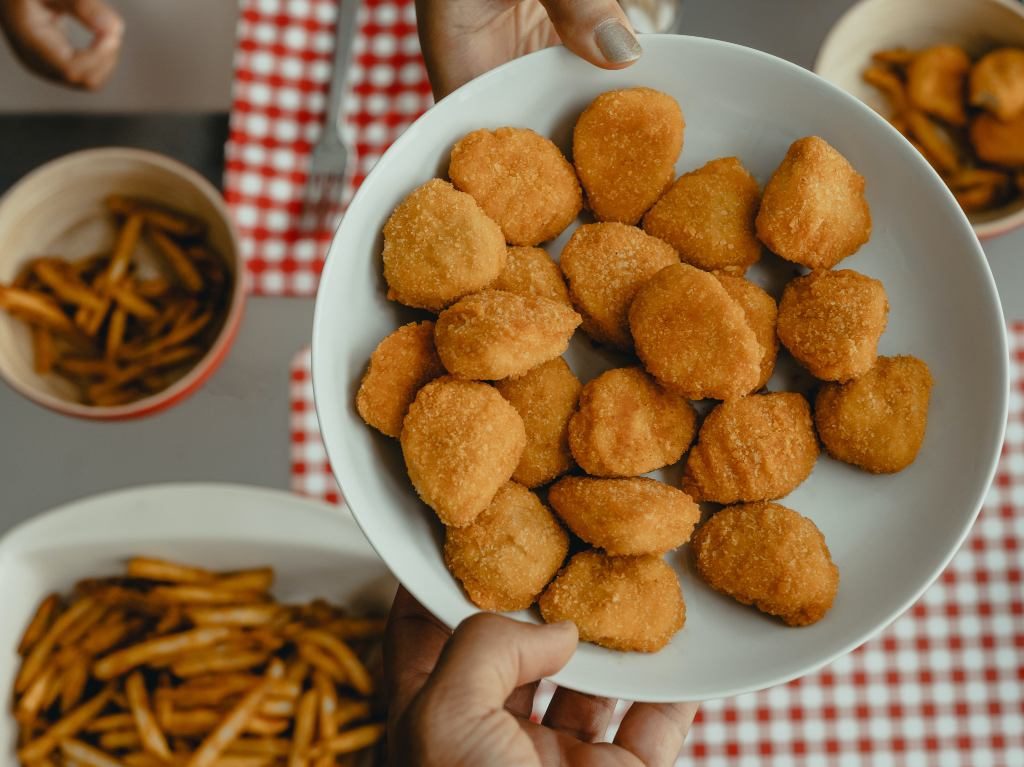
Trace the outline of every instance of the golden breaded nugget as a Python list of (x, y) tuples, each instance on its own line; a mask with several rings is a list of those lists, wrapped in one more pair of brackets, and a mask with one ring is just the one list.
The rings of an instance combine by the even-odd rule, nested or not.
[(762, 349), (742, 307), (728, 293), (714, 275), (685, 264), (677, 264), (665, 268), (640, 288), (629, 310), (629, 320), (636, 350), (646, 369), (665, 386), (691, 399), (732, 399), (747, 394), (755, 389), (761, 376)]
[(693, 439), (696, 417), (693, 407), (684, 398), (665, 389), (640, 368), (621, 368), (607, 371), (585, 385), (580, 396), (578, 412), (570, 419), (568, 432), (570, 449), (577, 463), (588, 474), (607, 477), (629, 477), (646, 473), (678, 461)]
[(573, 135), (573, 161), (587, 195), (588, 205), (598, 220), (636, 224), (670, 184), (674, 176), (674, 167), (682, 149), (685, 123), (679, 106), (671, 96), (648, 88), (632, 88), (607, 92), (597, 97), (578, 118)]
[(924, 440), (932, 382), (932, 377), (926, 362), (911, 356), (880, 357), (870, 371), (856, 380), (845, 384), (825, 384), (819, 392), (815, 404), (815, 420), (819, 435), (830, 456), (874, 473), (892, 473), (901, 471), (914, 461)]
[(643, 230), (667, 242), (677, 250), (682, 261), (705, 270), (720, 270), (741, 275), (761, 257), (762, 246), (756, 235), (755, 220), (760, 206), (761, 192), (757, 182), (735, 156), (713, 160), (697, 170), (681, 175), (643, 218)]
[(499, 489), (491, 503), (470, 525), (460, 528), (447, 528), (444, 549), (445, 562), (451, 572), (463, 585), (472, 602), (482, 609), (496, 611), (511, 611), (529, 608), (562, 566), (568, 551), (568, 535), (537, 496), (516, 482), (507, 482)]
[(970, 75), (970, 104), (986, 110), (1002, 121), (1012, 121), (1024, 112), (1024, 49), (1016, 48), (1001, 48), (988, 53), (975, 64)]
[(573, 304), (583, 317), (583, 329), (595, 341), (628, 351), (633, 347), (628, 322), (628, 309), (639, 287), (664, 267), (680, 262), (678, 256), (670, 245), (632, 226), (613, 222), (584, 225), (577, 228), (563, 250), (560, 259), (561, 268), (568, 280)]
[(763, 388), (773, 374), (778, 352), (779, 343), (776, 331), (778, 314), (776, 302), (767, 292), (745, 278), (716, 272), (716, 276), (729, 295), (741, 306), (761, 348), (760, 378), (755, 390)]
[(713, 588), (744, 604), (751, 605), (766, 613), (777, 616), (790, 626), (806, 626), (821, 620), (832, 606), (839, 584), (839, 570), (833, 563), (824, 537), (811, 520), (788, 508), (775, 503), (753, 503), (725, 508), (714, 515), (697, 530), (692, 540), (697, 572)]
[(800, 363), (819, 379), (840, 382), (853, 379), (867, 372), (876, 360), (878, 342), (886, 327), (889, 307), (883, 283), (853, 270), (817, 270), (791, 281), (784, 290), (778, 312), (778, 335), (781, 342)]
[(486, 215), (474, 199), (443, 180), (432, 179), (409, 194), (397, 207), (385, 224), (383, 257), (384, 275), (389, 287), (388, 298), (407, 305), (436, 312), (465, 295), (478, 291), (495, 280), (501, 272), (506, 260), (505, 241), (499, 226)]
[(513, 475), (514, 480), (528, 487), (535, 487), (545, 484), (567, 472), (574, 465), (568, 443), (568, 423), (576, 409), (582, 385), (562, 358), (557, 358), (537, 366), (521, 376), (497, 382), (496, 387), (499, 393), (513, 405), (524, 421), (527, 438), (526, 448)]
[(972, 121), (970, 127), (970, 141), (978, 157), (985, 162), (1006, 167), (1017, 168), (1024, 166), (1024, 111), (1019, 116), (1005, 123), (989, 113), (981, 114)]
[(697, 441), (687, 459), (683, 479), (683, 489), (696, 500), (723, 503), (770, 500), (785, 496), (801, 484), (811, 473), (820, 452), (812, 423), (810, 407), (802, 395), (791, 392), (777, 392), (749, 396), (719, 405), (710, 412), (702, 424)]
[(491, 502), (498, 489), (510, 478), (520, 459), (526, 443), (525, 427), (516, 410), (490, 385), (444, 377), (428, 383), (419, 391), (406, 416), (401, 433), (401, 445), (410, 479), (423, 501), (432, 508), (446, 526), (461, 527), (471, 523)]
[(539, 605), (544, 621), (551, 623), (569, 619), (577, 625), (580, 639), (614, 650), (645, 652), (655, 652), (663, 648), (684, 625), (686, 612), (681, 589), (675, 573), (670, 566), (657, 556), (609, 557), (595, 551), (584, 551), (574, 556), (540, 598)]
[(498, 278), (488, 287), (494, 290), (500, 290), (523, 295), (539, 296), (571, 306), (569, 295), (561, 270), (544, 249), (535, 247), (509, 247), (505, 266)]
[(871, 213), (864, 193), (865, 180), (842, 155), (822, 138), (812, 136), (797, 140), (790, 147), (785, 158), (766, 185), (756, 224), (759, 239), (772, 251), (786, 260), (812, 268), (831, 268), (856, 251), (869, 240), (871, 232)]
[(523, 296), (503, 291), (485, 290), (462, 299), (438, 315), (435, 331), (435, 342), (439, 356), (448, 371), (463, 379), (496, 380), (524, 374), (530, 369), (563, 353), (581, 319), (572, 309), (560, 303), (535, 296)]
[(907, 69), (907, 95), (914, 106), (953, 125), (960, 126), (966, 124), (967, 116), (964, 101), (964, 93), (971, 62), (967, 53), (957, 45), (943, 44), (926, 48), (914, 56)]
[(564, 477), (550, 488), (548, 501), (558, 515), (578, 537), (613, 556), (649, 554), (661, 554), (676, 548), (687, 541), (700, 519), (700, 508), (687, 494), (678, 489), (646, 477), (615, 479), (599, 479), (587, 477)]
[(434, 346), (434, 323), (429, 321), (404, 325), (381, 341), (371, 355), (369, 365), (357, 392), (356, 409), (365, 422), (390, 437), (398, 438), (401, 432), (402, 424), (409, 407), (419, 389), (428, 382), (443, 375), (445, 371)]
[(534, 245), (558, 236), (578, 215), (582, 206), (582, 193), (574, 169), (554, 143), (530, 129), (503, 127), (493, 131), (482, 129), (467, 134), (452, 148), (449, 176), (457, 188), (472, 195), (484, 210), (501, 228), (508, 243), (516, 245)]

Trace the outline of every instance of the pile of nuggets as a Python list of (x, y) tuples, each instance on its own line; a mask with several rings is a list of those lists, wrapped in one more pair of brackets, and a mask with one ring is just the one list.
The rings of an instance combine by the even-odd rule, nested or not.
[[(585, 640), (616, 650), (657, 652), (684, 626), (685, 608), (679, 582), (663, 556), (691, 540), (697, 571), (713, 588), (797, 627), (819, 621), (832, 605), (840, 579), (823, 536), (811, 520), (777, 502), (810, 476), (822, 442), (830, 455), (871, 472), (897, 472), (912, 463), (924, 438), (931, 380), (927, 365), (912, 357), (878, 358), (877, 345), (887, 323), (888, 303), (883, 283), (855, 271), (832, 269), (868, 240), (872, 226), (862, 178), (839, 152), (817, 136), (797, 139), (763, 190), (737, 157), (718, 159), (672, 180), (683, 143), (684, 119), (678, 104), (663, 92), (636, 88), (600, 94), (579, 117), (573, 136), (573, 165), (549, 139), (521, 127), (473, 131), (453, 146), (448, 181), (431, 179), (401, 201), (384, 227), (383, 267), (391, 299), (436, 314), (436, 318), (402, 326), (378, 344), (357, 394), (357, 410), (369, 425), (400, 441), (409, 477), (417, 493), (445, 526), (444, 559), (475, 605), (498, 612), (538, 606), (545, 621), (573, 620)], [(579, 327), (594, 343), (628, 355), (629, 363), (582, 384), (561, 356)], [(814, 409), (799, 392), (763, 392), (775, 366), (780, 343), (821, 382)], [(743, 276), (765, 248), (810, 271), (787, 284), (780, 302)], [(582, 212), (585, 197), (593, 221), (577, 227), (556, 262), (538, 245), (561, 234)], [(681, 488), (641, 476), (684, 461)], [(719, 400), (699, 426), (694, 400)], [(724, 505), (701, 525), (701, 503)]]
[(865, 81), (879, 89), (889, 102), (890, 120), (916, 147), (945, 180), (966, 213), (997, 209), (1024, 195), (1024, 48), (1003, 47), (990, 51), (975, 61), (958, 45), (942, 44), (915, 51), (903, 48), (878, 51), (863, 74)]

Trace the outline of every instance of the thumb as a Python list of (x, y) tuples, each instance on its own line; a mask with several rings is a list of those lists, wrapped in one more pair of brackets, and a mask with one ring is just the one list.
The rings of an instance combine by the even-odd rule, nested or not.
[(642, 49), (623, 10), (616, 0), (591, 0), (587, 3), (576, 0), (541, 0), (562, 42), (575, 54), (597, 66), (604, 68), (622, 68), (636, 61), (642, 55)]
[(109, 45), (113, 41), (119, 42), (124, 30), (124, 23), (122, 17), (112, 7), (102, 0), (64, 0), (63, 8), (89, 30), (95, 34), (100, 43), (105, 42)]
[(434, 674), (424, 689), (424, 693), (434, 693), (439, 699), (459, 700), (490, 708), (501, 708), (515, 689), (555, 673), (566, 664), (576, 649), (579, 637), (575, 625), (569, 622), (541, 625), (530, 624), (491, 614), (480, 613), (464, 621), (456, 630), (442, 653)]

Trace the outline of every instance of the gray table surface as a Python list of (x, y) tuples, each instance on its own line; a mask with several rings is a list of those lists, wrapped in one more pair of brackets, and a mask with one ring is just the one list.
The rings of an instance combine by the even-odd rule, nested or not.
[[(169, 481), (227, 481), (283, 488), (288, 487), (288, 365), (294, 353), (309, 341), (314, 301), (294, 298), (255, 298), (250, 301), (238, 340), (225, 364), (198, 394), (170, 411), (143, 420), (119, 424), (94, 424), (59, 416), (26, 401), (2, 385), (0, 391), (0, 533), (36, 513), (83, 496), (129, 485)], [(227, 121), (224, 115), (129, 115), (96, 117), (58, 116), (0, 118), (0, 191), (33, 167), (60, 154), (89, 146), (119, 144), (150, 148), (177, 157), (219, 183)], [(809, 67), (827, 30), (850, 4), (850, 0), (687, 0), (683, 7), (683, 26), (688, 33), (728, 40), (761, 49)], [(1008, 320), (1024, 320), (1024, 235), (1022, 231), (985, 244)]]

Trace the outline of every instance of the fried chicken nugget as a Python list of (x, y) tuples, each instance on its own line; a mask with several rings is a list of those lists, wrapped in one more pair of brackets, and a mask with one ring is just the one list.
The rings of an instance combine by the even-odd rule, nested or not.
[(585, 225), (578, 227), (563, 249), (560, 259), (561, 267), (569, 282), (569, 289), (573, 303), (583, 318), (582, 328), (594, 341), (627, 351), (633, 348), (628, 321), (628, 309), (639, 287), (666, 266), (679, 263), (678, 255), (670, 245), (632, 226), (610, 222)]
[(563, 304), (535, 296), (524, 296), (498, 290), (485, 290), (462, 299), (438, 315), (435, 330), (435, 342), (439, 356), (448, 371), (462, 379), (495, 380), (524, 374), (533, 367), (561, 355), (567, 348), (574, 331), (581, 321), (580, 316)]
[(864, 193), (865, 180), (840, 153), (819, 136), (800, 138), (791, 145), (783, 161), (766, 185), (756, 224), (758, 237), (769, 249), (786, 260), (812, 268), (831, 268), (856, 251), (869, 240), (871, 232), (871, 213)]
[(582, 192), (573, 167), (553, 142), (529, 129), (504, 127), (493, 131), (482, 129), (467, 134), (452, 148), (449, 176), (457, 188), (472, 195), (484, 210), (501, 228), (507, 242), (514, 245), (534, 245), (558, 236), (578, 215), (582, 207)]
[(952, 125), (959, 126), (966, 124), (967, 117), (964, 101), (964, 95), (968, 74), (971, 69), (971, 60), (967, 53), (957, 45), (943, 44), (926, 48), (914, 56), (907, 69), (907, 93), (912, 104), (921, 110), (937, 117)]
[(776, 331), (778, 310), (774, 299), (765, 291), (745, 278), (716, 272), (716, 277), (730, 296), (741, 306), (761, 348), (760, 378), (754, 390), (763, 388), (773, 374), (778, 352), (779, 343)]
[(817, 270), (791, 281), (784, 290), (778, 312), (778, 337), (798, 362), (821, 380), (842, 382), (856, 378), (869, 370), (876, 361), (878, 342), (886, 327), (889, 307), (886, 291), (880, 281), (852, 270), (829, 271)]
[(562, 566), (568, 551), (569, 539), (567, 534), (537, 496), (516, 482), (507, 482), (497, 492), (489, 506), (468, 526), (460, 528), (447, 528), (444, 549), (445, 562), (450, 571), (462, 584), (472, 602), (482, 609), (494, 611), (512, 611), (529, 608)]
[(667, 242), (677, 250), (682, 261), (705, 270), (720, 270), (741, 275), (761, 257), (762, 246), (756, 235), (755, 220), (761, 203), (761, 191), (757, 182), (736, 157), (715, 159), (700, 168), (681, 176), (645, 215), (643, 221), (644, 231)]
[(357, 411), (366, 423), (390, 437), (398, 438), (409, 406), (422, 386), (446, 373), (434, 346), (434, 323), (429, 321), (418, 323), (410, 323), (399, 328), (380, 342), (370, 357), (369, 365), (358, 390), (356, 400)]
[(487, 287), (494, 290), (500, 290), (527, 296), (537, 296), (559, 302), (571, 307), (569, 295), (561, 270), (544, 249), (533, 247), (509, 247), (505, 266), (498, 278)]
[(653, 554), (661, 554), (676, 548), (689, 540), (695, 526), (700, 520), (700, 508), (685, 492), (649, 478), (599, 479), (587, 477), (564, 477), (550, 488), (548, 499), (558, 516), (579, 537), (593, 546), (604, 549), (610, 556)]
[(909, 466), (916, 458), (925, 437), (930, 396), (933, 380), (927, 364), (913, 356), (881, 357), (870, 371), (856, 380), (845, 384), (825, 384), (818, 394), (815, 403), (815, 420), (819, 435), (827, 451), (832, 457), (874, 473), (896, 473)]
[(574, 465), (568, 442), (568, 423), (576, 409), (582, 385), (562, 358), (556, 358), (533, 368), (524, 375), (497, 382), (495, 386), (500, 394), (513, 405), (524, 421), (527, 437), (527, 445), (512, 478), (516, 481), (530, 488), (545, 484), (567, 472)]
[(1024, 111), (1019, 116), (1005, 123), (989, 113), (981, 114), (971, 122), (969, 133), (971, 143), (978, 157), (985, 162), (1009, 168), (1017, 168), (1024, 167)]
[(409, 477), (422, 500), (433, 509), (445, 526), (462, 527), (471, 523), (491, 502), (498, 489), (509, 480), (519, 461), (526, 444), (525, 427), (519, 413), (488, 384), (443, 377), (425, 385), (416, 396), (404, 420), (400, 440)]
[(749, 396), (719, 405), (709, 413), (702, 425), (696, 443), (688, 456), (682, 481), (683, 489), (696, 500), (723, 503), (770, 500), (785, 496), (801, 484), (811, 473), (820, 452), (812, 423), (810, 407), (802, 395), (792, 392), (777, 392)]
[(1002, 121), (1012, 121), (1024, 112), (1024, 49), (1016, 48), (1001, 48), (987, 54), (974, 65), (970, 75), (970, 104), (986, 110)]
[(685, 264), (678, 264), (664, 268), (639, 289), (629, 311), (629, 322), (636, 350), (646, 369), (666, 387), (691, 399), (732, 399), (752, 392), (760, 381), (763, 351), (741, 305), (733, 299), (714, 275)]
[(568, 435), (570, 448), (576, 461), (583, 470), (592, 476), (615, 477), (637, 476), (677, 462), (693, 440), (696, 416), (693, 406), (682, 397), (665, 389), (640, 368), (620, 368), (607, 371), (585, 385), (580, 396), (579, 408), (569, 422)]
[(647, 88), (632, 88), (601, 93), (581, 114), (575, 126), (573, 138), (573, 160), (587, 197), (589, 206), (598, 220), (636, 224), (672, 182), (675, 164), (682, 150), (685, 122), (678, 104), (670, 95)]
[(474, 199), (443, 180), (432, 179), (409, 194), (396, 208), (384, 226), (384, 244), (383, 253), (384, 275), (389, 287), (388, 298), (410, 306), (436, 312), (463, 296), (482, 289), (497, 278), (505, 264), (506, 252), (504, 237), (499, 226), (487, 216)]
[(697, 530), (692, 540), (697, 572), (711, 587), (746, 605), (752, 605), (763, 612), (779, 617), (789, 626), (806, 626), (821, 620), (833, 604), (839, 585), (839, 571), (833, 562), (824, 537), (812, 521), (789, 508), (775, 503), (753, 503), (725, 508), (714, 515)]
[(610, 557), (596, 551), (584, 551), (574, 556), (539, 599), (541, 615), (548, 624), (569, 619), (577, 625), (580, 639), (614, 650), (624, 651), (655, 652), (663, 648), (685, 624), (686, 612), (682, 593), (675, 571), (658, 556)]

